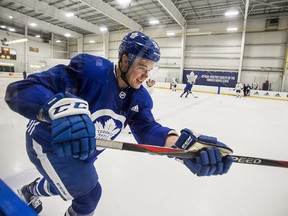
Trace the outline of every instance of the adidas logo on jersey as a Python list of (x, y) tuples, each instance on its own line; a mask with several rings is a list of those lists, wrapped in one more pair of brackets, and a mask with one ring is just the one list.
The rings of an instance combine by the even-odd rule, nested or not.
[(130, 109), (135, 112), (139, 112), (139, 110), (138, 105), (136, 105)]

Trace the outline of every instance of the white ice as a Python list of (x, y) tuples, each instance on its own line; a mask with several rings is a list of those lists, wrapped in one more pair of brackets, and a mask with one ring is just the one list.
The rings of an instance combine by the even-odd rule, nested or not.
[[(288, 187), (286, 186), (288, 178), (288, 169), (272, 167), (238, 164), (234, 164), (228, 174), (222, 176), (204, 177), (196, 177), (183, 165), (172, 159), (162, 156), (154, 156), (142, 153), (128, 152), (116, 150), (106, 150), (95, 163), (103, 190), (103, 194), (94, 216), (182, 216), (186, 215), (201, 216), (246, 216), (250, 215), (273, 216), (288, 216)], [(250, 98), (237, 98), (230, 96), (212, 94), (194, 93), (200, 98), (180, 98), (181, 91), (173, 92), (156, 88), (153, 95), (155, 117), (162, 125), (174, 128), (179, 131), (183, 128), (192, 128), (204, 134), (214, 136), (234, 149), (234, 154), (280, 160), (288, 160), (288, 138), (287, 134), (288, 112), (288, 103), (284, 101)], [(27, 157), (25, 150), (24, 132), (27, 120), (7, 108), (1, 97), (1, 124), (0, 177), (14, 190), (40, 176)], [(63, 216), (65, 211), (70, 204), (57, 197), (42, 199), (44, 209), (40, 216)], [(133, 136), (125, 132), (117, 139), (134, 142)]]

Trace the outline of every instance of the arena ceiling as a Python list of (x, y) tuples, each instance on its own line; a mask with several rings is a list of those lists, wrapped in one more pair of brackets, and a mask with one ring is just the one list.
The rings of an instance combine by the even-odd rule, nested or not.
[[(150, 20), (158, 20), (158, 25), (177, 25), (183, 28), (197, 24), (219, 22), (227, 19), (224, 13), (231, 9), (235, 9), (240, 12), (234, 19), (243, 19), (247, 0), (132, 0), (128, 3), (119, 3), (120, 0), (0, 0), (0, 25), (15, 28), (15, 32), (22, 34), (25, 32), (25, 24), (27, 24), (27, 30), (29, 35), (33, 35), (40, 31), (44, 34), (51, 32), (60, 35), (67, 31), (74, 36), (94, 34), (103, 34), (101, 27), (106, 27), (109, 32), (128, 29), (133, 30), (143, 30), (143, 28), (151, 26)], [(261, 15), (272, 15), (280, 12), (288, 14), (288, 0), (249, 0), (248, 16)], [(29, 26), (33, 22), (38, 26)], [(70, 17), (66, 13), (72, 13)]]

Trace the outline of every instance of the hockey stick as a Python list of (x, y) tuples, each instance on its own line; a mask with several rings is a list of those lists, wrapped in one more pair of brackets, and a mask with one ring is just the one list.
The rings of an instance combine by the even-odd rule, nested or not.
[(198, 96), (195, 96), (192, 92), (191, 90), (190, 92), (194, 98), (198, 98)]
[[(121, 150), (125, 150), (137, 152), (150, 153), (148, 154), (162, 155), (183, 158), (192, 158), (190, 159), (197, 157), (197, 152), (194, 152), (186, 150), (178, 149), (163, 147), (149, 145), (129, 143), (127, 142), (123, 142), (107, 140), (97, 140), (97, 146), (107, 148)], [(231, 155), (234, 161), (234, 162), (244, 164), (255, 165), (270, 166), (277, 167), (288, 168), (288, 161), (273, 160), (269, 159), (260, 158), (243, 156), (235, 155)]]

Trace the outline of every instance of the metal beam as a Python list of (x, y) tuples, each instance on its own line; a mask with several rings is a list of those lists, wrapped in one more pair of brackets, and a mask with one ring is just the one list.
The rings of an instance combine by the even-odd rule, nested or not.
[(64, 35), (62, 34), (67, 33), (71, 34), (71, 37), (75, 37), (77, 38), (81, 36), (81, 34), (79, 34), (73, 31), (45, 22), (40, 20), (20, 13), (0, 6), (0, 12), (1, 10), (0, 17), (1, 17), (5, 19), (9, 16), (7, 15), (12, 15), (13, 13), (13, 19), (18, 21), (16, 22), (24, 25), (28, 25), (30, 23), (37, 23), (38, 25), (38, 27), (37, 28), (44, 31), (48, 31), (59, 35)]
[(50, 16), (65, 22), (69, 24), (85, 30), (95, 34), (104, 34), (100, 31), (100, 27), (94, 24), (93, 24), (81, 19), (74, 16), (72, 17), (67, 17), (65, 16), (65, 12), (47, 4), (46, 2), (38, 0), (24, 0), (26, 1), (18, 0), (13, 0), (13, 2), (26, 7), (33, 10), (40, 12), (48, 16)]
[(141, 25), (140, 25), (136, 22), (125, 15), (109, 5), (110, 4), (105, 3), (101, 0), (80, 0), (81, 2), (98, 11), (108, 17), (123, 25), (132, 30), (137, 31), (143, 31), (143, 29)]
[(246, 30), (248, 14), (249, 6), (249, 1), (251, 0), (246, 0), (245, 7), (245, 12), (243, 24), (242, 38), (241, 41), (241, 48), (240, 59), (238, 72), (238, 76), (237, 81), (240, 82), (241, 78), (243, 62), (244, 53), (245, 45), (246, 31), (248, 30)]
[(158, 1), (165, 9), (174, 19), (182, 28), (183, 29), (185, 29), (187, 24), (185, 19), (177, 8), (173, 3), (171, 0), (158, 0)]

